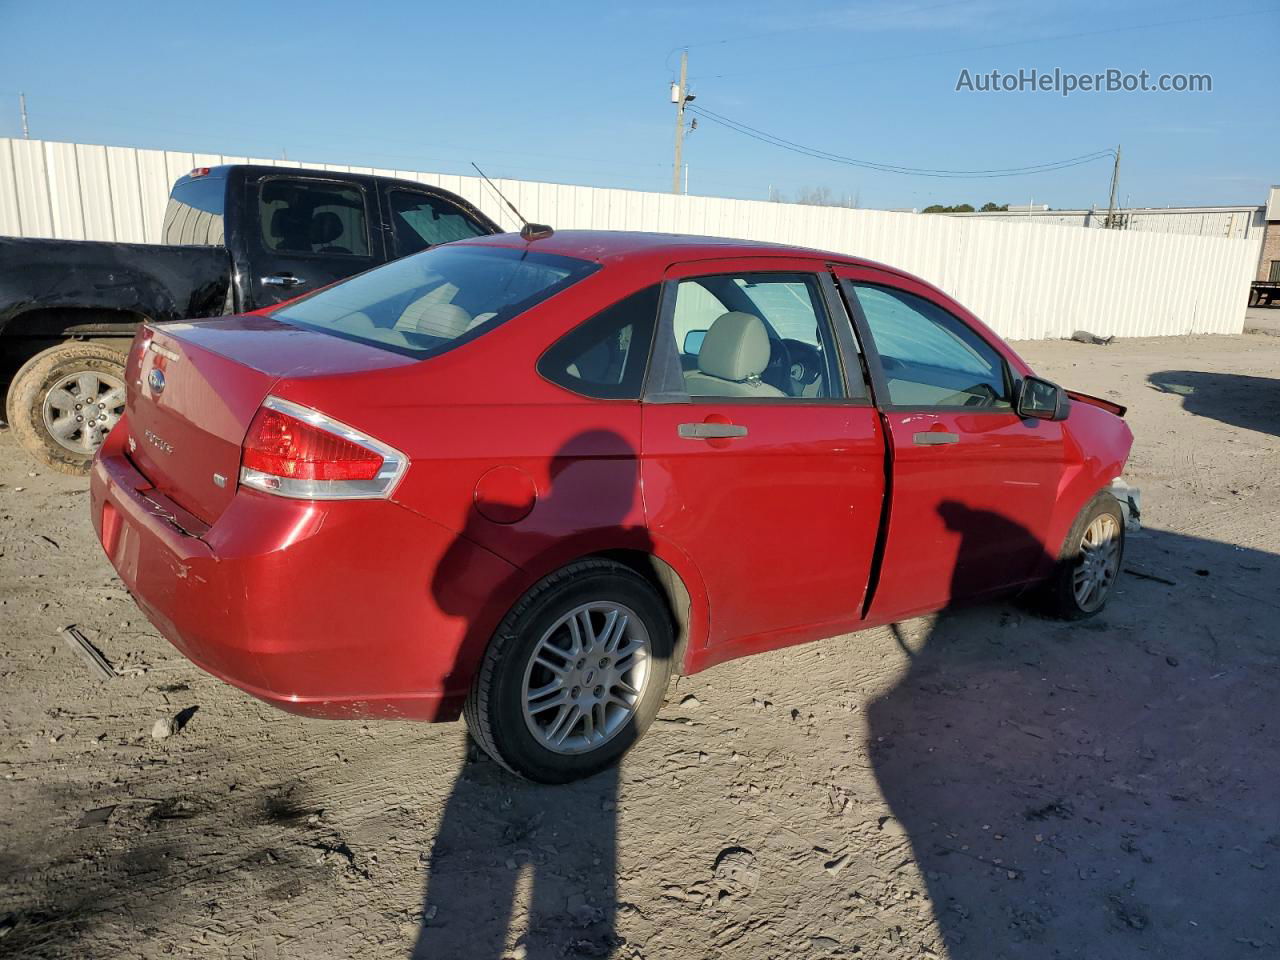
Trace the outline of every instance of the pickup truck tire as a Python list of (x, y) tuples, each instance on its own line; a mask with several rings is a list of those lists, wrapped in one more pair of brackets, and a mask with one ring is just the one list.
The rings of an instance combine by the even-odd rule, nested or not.
[(52, 347), (30, 358), (13, 377), (6, 399), (6, 418), (20, 445), (37, 461), (61, 473), (87, 474), (95, 451), (122, 414), (125, 402), (124, 354), (100, 343), (69, 342)]
[(1125, 543), (1125, 520), (1120, 504), (1109, 491), (1102, 491), (1095, 496), (1079, 514), (1067, 536), (1052, 579), (1046, 585), (1041, 598), (1047, 614), (1061, 619), (1078, 620), (1094, 616), (1102, 610), (1113, 590), (1121, 568)]
[(465, 703), (464, 716), (471, 736), (490, 757), (511, 772), (540, 783), (563, 783), (590, 776), (614, 764), (646, 730), (664, 701), (671, 670), (674, 630), (668, 610), (652, 586), (635, 572), (615, 562), (600, 558), (578, 561), (538, 582), (510, 611), (495, 632)]

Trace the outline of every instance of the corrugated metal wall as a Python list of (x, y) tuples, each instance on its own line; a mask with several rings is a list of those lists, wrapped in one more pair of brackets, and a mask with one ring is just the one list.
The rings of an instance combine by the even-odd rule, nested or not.
[[(501, 179), (498, 185), (528, 218), (561, 228), (625, 229), (711, 235), (797, 244), (867, 257), (913, 272), (946, 290), (1008, 339), (1064, 337), (1079, 329), (1125, 337), (1207, 333), (1240, 333), (1250, 284), (1258, 264), (1260, 238), (1237, 239), (1125, 231), (1065, 230), (1058, 226), (688, 196)], [(379, 174), (434, 184), (464, 196), (508, 228), (519, 224), (476, 177), (192, 153), (0, 138), (0, 235), (147, 242), (158, 241), (170, 184), (193, 167), (245, 162)]]

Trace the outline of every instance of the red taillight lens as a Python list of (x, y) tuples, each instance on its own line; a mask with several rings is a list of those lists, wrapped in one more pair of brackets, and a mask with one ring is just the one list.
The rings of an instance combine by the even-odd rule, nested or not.
[(326, 430), (274, 409), (263, 407), (256, 414), (244, 443), (242, 466), (281, 478), (327, 481), (371, 480), (377, 477), (385, 459), (378, 453)]

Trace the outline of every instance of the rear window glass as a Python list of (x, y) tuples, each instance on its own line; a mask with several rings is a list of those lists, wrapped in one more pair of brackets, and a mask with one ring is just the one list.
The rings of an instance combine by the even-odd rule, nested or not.
[(222, 245), (224, 241), (223, 215), (226, 179), (205, 177), (180, 182), (174, 187), (167, 205), (162, 230), (161, 243), (168, 245)]
[(263, 243), (268, 250), (279, 253), (370, 256), (364, 193), (359, 187), (320, 180), (296, 180), (284, 178), (271, 178), (262, 183), (259, 195), (259, 212)]
[(497, 326), (557, 293), (594, 271), (599, 265), (589, 261), (513, 248), (450, 245), (434, 248), (369, 271), (277, 310), (272, 315), (275, 319), (413, 355), (424, 356), (443, 351), (464, 335)]

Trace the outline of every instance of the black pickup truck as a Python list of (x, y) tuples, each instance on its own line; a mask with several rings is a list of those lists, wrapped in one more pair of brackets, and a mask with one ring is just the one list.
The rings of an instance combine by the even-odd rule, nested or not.
[(4, 415), (22, 446), (42, 463), (71, 474), (86, 471), (95, 450), (124, 410), (124, 353), (139, 323), (229, 315), (264, 308), (405, 255), (451, 240), (500, 232), (498, 225), (470, 203), (450, 192), (409, 181), (364, 175), (253, 165), (198, 168), (177, 181), (168, 200), (160, 245), (8, 238), (0, 236), (0, 383), (11, 373)]

